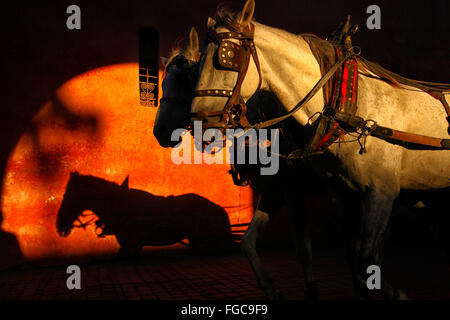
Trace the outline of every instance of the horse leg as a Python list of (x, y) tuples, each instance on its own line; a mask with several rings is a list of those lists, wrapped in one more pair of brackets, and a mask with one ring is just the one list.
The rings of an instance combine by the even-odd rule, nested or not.
[(274, 288), (272, 279), (271, 279), (263, 268), (259, 257), (256, 251), (256, 241), (258, 237), (264, 230), (269, 220), (269, 214), (256, 208), (254, 215), (248, 228), (242, 240), (241, 244), (243, 252), (247, 257), (257, 278), (259, 284), (261, 288), (264, 292), (268, 299), (273, 300), (279, 298)]
[[(381, 260), (381, 251), (385, 232), (390, 216), (394, 199), (383, 192), (372, 189), (367, 189), (365, 196), (365, 203), (366, 209), (361, 220), (359, 239), (357, 239), (356, 252), (356, 270), (355, 281), (357, 293), (366, 298), (370, 298), (369, 290), (367, 286), (367, 268), (371, 265), (375, 265), (380, 266)], [(393, 288), (384, 278), (381, 282), (381, 288), (386, 298), (391, 299), (396, 299), (402, 297), (399, 291)]]
[(256, 241), (263, 232), (269, 221), (271, 214), (277, 213), (283, 204), (284, 200), (281, 190), (273, 183), (269, 183), (259, 200), (255, 213), (242, 239), (242, 251), (247, 257), (252, 267), (258, 281), (258, 283), (268, 299), (273, 300), (280, 299), (281, 295), (275, 291), (272, 280), (263, 268), (257, 252), (256, 251)]
[[(294, 228), (294, 236), (297, 253), (301, 263), (304, 276), (306, 289), (305, 291), (305, 295), (308, 300), (318, 300), (319, 298), (315, 280), (313, 275), (311, 239), (310, 238), (308, 212), (305, 205), (306, 202), (304, 198), (299, 199), (298, 193), (295, 198), (288, 199), (288, 206)], [(295, 204), (292, 202), (295, 199)]]

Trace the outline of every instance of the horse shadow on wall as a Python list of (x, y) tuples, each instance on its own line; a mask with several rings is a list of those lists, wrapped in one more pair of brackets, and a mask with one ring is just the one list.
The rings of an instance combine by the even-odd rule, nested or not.
[(57, 231), (60, 236), (64, 237), (68, 236), (73, 228), (78, 227), (84, 228), (91, 224), (95, 225), (96, 233), (99, 237), (114, 235), (120, 245), (119, 256), (133, 256), (138, 255), (143, 246), (162, 246), (171, 245), (182, 241), (187, 238), (191, 248), (197, 252), (214, 252), (232, 248), (234, 244), (227, 212), (221, 207), (205, 198), (195, 194), (188, 194), (167, 197), (157, 196), (142, 190), (128, 188), (128, 177), (121, 185), (93, 176), (84, 175), (74, 172), (70, 177), (63, 200), (57, 215)]

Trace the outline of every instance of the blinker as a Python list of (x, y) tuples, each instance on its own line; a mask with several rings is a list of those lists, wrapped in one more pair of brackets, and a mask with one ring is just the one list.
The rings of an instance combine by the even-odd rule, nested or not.
[(220, 44), (217, 52), (217, 56), (220, 66), (224, 68), (236, 71), (240, 71), (241, 67), (241, 63), (244, 56), (245, 49), (241, 46), (233, 42), (227, 40), (223, 40)]

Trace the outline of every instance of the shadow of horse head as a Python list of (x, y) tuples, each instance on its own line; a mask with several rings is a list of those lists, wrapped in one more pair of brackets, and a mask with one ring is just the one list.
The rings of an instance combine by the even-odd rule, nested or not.
[[(93, 214), (86, 213), (87, 209), (93, 211), (97, 209), (102, 197), (108, 194), (112, 196), (128, 189), (127, 180), (120, 186), (116, 184), (96, 177), (81, 175), (77, 172), (71, 172), (64, 196), (57, 215), (57, 231), (60, 236), (67, 237), (75, 227), (87, 229), (85, 228), (92, 223), (101, 224), (101, 219), (94, 216), (89, 218), (88, 221), (81, 221), (85, 218)], [(102, 232), (99, 236), (107, 235)], [(96, 210), (98, 214), (101, 211)]]
[(60, 236), (65, 237), (76, 227), (85, 229), (89, 225), (95, 225), (97, 236), (102, 237), (109, 235), (114, 235), (121, 246), (120, 253), (137, 254), (143, 246), (159, 246), (170, 245), (188, 239), (190, 246), (195, 249), (204, 249), (208, 247), (218, 249), (232, 244), (232, 240), (228, 215), (224, 209), (207, 199), (195, 194), (188, 194), (167, 197), (157, 196), (142, 190), (130, 189), (128, 185), (128, 178), (120, 185), (100, 178), (73, 172), (70, 177), (57, 217), (57, 231)]

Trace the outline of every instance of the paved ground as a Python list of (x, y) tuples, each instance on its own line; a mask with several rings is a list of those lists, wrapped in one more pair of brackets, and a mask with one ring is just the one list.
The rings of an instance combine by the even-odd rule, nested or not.
[[(258, 287), (248, 261), (238, 252), (212, 256), (195, 256), (187, 248), (165, 253), (145, 253), (143, 257), (133, 259), (108, 261), (80, 264), (82, 275), (82, 289), (70, 291), (66, 286), (66, 266), (27, 269), (0, 272), (0, 299), (31, 299), (35, 300), (58, 299), (87, 299), (91, 300), (130, 299), (264, 299), (263, 293)], [(412, 252), (403, 254), (394, 251), (390, 255), (390, 263), (382, 268), (399, 287), (404, 289), (410, 297), (418, 299), (450, 299), (450, 277), (447, 266), (440, 263), (444, 260), (429, 252), (417, 259)], [(354, 299), (350, 274), (342, 252), (338, 251), (325, 252), (316, 250), (314, 260), (314, 268), (321, 299)], [(287, 300), (304, 299), (304, 284), (300, 267), (292, 250), (286, 251), (267, 250), (262, 253), (263, 262), (274, 279), (277, 288)]]

